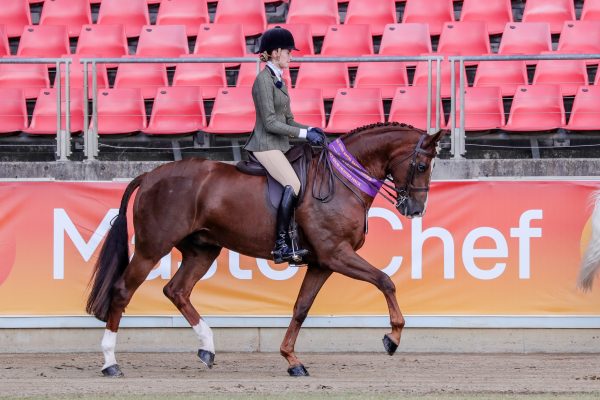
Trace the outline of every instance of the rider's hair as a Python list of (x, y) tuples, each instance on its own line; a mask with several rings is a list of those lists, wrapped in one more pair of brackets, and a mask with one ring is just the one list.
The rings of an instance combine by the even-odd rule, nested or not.
[(272, 57), (267, 53), (269, 52), (265, 51), (261, 53), (260, 52), (259, 57), (261, 62), (267, 62)]

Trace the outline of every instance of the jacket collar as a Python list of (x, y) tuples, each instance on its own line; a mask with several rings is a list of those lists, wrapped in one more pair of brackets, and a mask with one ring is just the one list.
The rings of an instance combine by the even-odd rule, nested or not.
[(265, 69), (267, 69), (270, 73), (273, 80), (274, 85), (277, 87), (277, 83), (281, 81), (281, 87), (279, 87), (279, 91), (280, 89), (285, 95), (289, 97), (288, 91), (283, 79), (280, 80), (274, 70), (267, 64)]

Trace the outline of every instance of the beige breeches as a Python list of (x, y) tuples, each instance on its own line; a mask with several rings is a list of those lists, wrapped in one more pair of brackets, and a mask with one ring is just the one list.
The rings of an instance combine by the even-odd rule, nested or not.
[(270, 151), (253, 152), (254, 156), (269, 173), (272, 177), (284, 186), (292, 186), (295, 195), (298, 195), (301, 185), (299, 180), (294, 170), (282, 151), (278, 150), (268, 150)]

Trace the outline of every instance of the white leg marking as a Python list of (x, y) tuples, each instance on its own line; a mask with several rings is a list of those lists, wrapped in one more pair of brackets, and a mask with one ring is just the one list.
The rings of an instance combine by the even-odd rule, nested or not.
[(213, 334), (211, 329), (207, 323), (201, 318), (199, 324), (192, 326), (193, 329), (197, 335), (200, 343), (200, 349), (212, 352), (214, 355), (215, 351), (213, 339)]
[(115, 356), (115, 352), (117, 332), (113, 332), (107, 329), (104, 334), (104, 336), (101, 343), (101, 347), (104, 355), (105, 360), (105, 364), (103, 365), (102, 370), (113, 365), (117, 364)]

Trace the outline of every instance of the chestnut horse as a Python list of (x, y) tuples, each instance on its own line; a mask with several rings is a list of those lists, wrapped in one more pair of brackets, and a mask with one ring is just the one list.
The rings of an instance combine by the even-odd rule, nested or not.
[[(194, 286), (205, 274), (224, 247), (251, 257), (269, 259), (274, 240), (275, 212), (265, 201), (266, 177), (242, 174), (233, 165), (202, 159), (191, 159), (166, 164), (137, 177), (127, 186), (117, 215), (103, 245), (92, 276), (92, 287), (86, 311), (107, 323), (102, 343), (105, 362), (102, 372), (106, 376), (123, 376), (114, 355), (117, 332), (122, 315), (137, 288), (141, 285), (158, 261), (175, 247), (182, 253), (182, 265), (164, 288), (164, 293), (176, 306), (195, 331), (200, 341), (199, 357), (208, 367), (212, 367), (215, 352), (212, 331), (190, 302), (190, 295)], [(385, 350), (392, 355), (398, 347), (405, 322), (396, 299), (394, 282), (385, 274), (355, 253), (365, 242), (366, 214), (374, 199), (358, 190), (337, 173), (329, 182), (333, 190), (327, 201), (320, 201), (308, 194), (323, 178), (318, 157), (313, 157), (308, 171), (307, 194), (294, 214), (302, 233), (302, 245), (311, 252), (305, 259), (308, 266), (295, 304), (291, 321), (280, 348), (281, 355), (289, 362), (288, 374), (295, 376), (309, 375), (293, 350), (300, 329), (320, 289), (333, 272), (371, 283), (383, 293), (389, 309), (391, 332), (383, 338)], [(431, 135), (405, 124), (387, 123), (361, 127), (343, 136), (342, 140), (348, 150), (372, 177), (382, 182), (387, 178), (394, 183), (386, 185), (394, 191), (399, 212), (408, 217), (420, 217), (425, 210), (432, 167), (443, 130)], [(129, 260), (126, 212), (130, 197), (137, 188), (133, 216), (136, 241), (133, 259)]]

